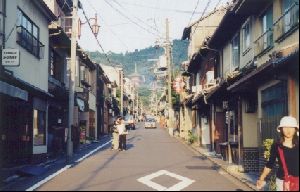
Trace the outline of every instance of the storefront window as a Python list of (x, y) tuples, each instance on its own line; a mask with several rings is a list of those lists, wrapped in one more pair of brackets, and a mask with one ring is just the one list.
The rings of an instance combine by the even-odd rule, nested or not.
[(33, 120), (33, 133), (34, 137), (33, 142), (34, 146), (37, 146), (46, 145), (46, 136), (45, 138), (46, 132), (46, 113), (43, 111), (41, 111), (34, 109)]

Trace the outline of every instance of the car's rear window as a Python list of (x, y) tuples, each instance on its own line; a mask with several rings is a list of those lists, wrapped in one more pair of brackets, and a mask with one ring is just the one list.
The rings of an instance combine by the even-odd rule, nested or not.
[(148, 122), (155, 122), (155, 119), (149, 119), (145, 120)]

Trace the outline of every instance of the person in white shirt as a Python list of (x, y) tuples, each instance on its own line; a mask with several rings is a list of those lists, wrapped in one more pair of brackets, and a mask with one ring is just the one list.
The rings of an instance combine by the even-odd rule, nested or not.
[(116, 122), (119, 135), (119, 150), (122, 151), (120, 150), (125, 151), (126, 149), (126, 130), (125, 123), (122, 117), (118, 117)]

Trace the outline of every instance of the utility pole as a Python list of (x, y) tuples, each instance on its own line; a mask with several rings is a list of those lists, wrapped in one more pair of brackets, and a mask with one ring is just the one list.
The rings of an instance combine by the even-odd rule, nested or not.
[(168, 71), (168, 105), (169, 109), (168, 120), (168, 124), (169, 128), (173, 128), (170, 126), (172, 126), (171, 122), (172, 122), (171, 118), (172, 108), (172, 87), (171, 89), (172, 83), (172, 76), (171, 52), (171, 45), (169, 37), (169, 21), (167, 17), (166, 22), (166, 41), (165, 46), (166, 56)]
[(123, 75), (123, 69), (120, 70), (121, 74), (121, 78), (120, 83), (121, 87), (121, 91), (120, 98), (121, 96), (120, 100), (121, 106), (120, 112), (121, 114), (119, 115), (123, 116), (124, 115), (123, 110), (123, 102), (124, 94), (123, 96), (124, 92), (124, 88)]
[(69, 106), (68, 125), (67, 146), (67, 157), (66, 159), (67, 163), (70, 163), (73, 155), (73, 151), (72, 132), (73, 119), (74, 111), (74, 102), (75, 82), (76, 61), (76, 51), (77, 43), (78, 17), (77, 13), (78, 7), (78, 0), (73, 0), (72, 21), (72, 26), (71, 47), (71, 51), (70, 68), (69, 75), (70, 73), (69, 86)]

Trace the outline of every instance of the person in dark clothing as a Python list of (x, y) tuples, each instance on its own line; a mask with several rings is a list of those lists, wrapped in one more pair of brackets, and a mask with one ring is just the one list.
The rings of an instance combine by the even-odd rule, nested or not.
[(277, 129), (280, 135), (280, 141), (273, 144), (271, 148), (269, 161), (267, 162), (263, 171), (257, 182), (257, 188), (260, 189), (264, 186), (266, 176), (270, 173), (275, 164), (277, 159), (279, 163), (279, 168), (276, 174), (276, 187), (277, 191), (283, 191), (284, 175), (283, 165), (280, 158), (279, 153), (278, 147), (280, 147), (283, 151), (284, 156), (288, 172), (288, 174), (295, 177), (299, 177), (299, 126), (296, 119), (290, 116), (286, 116), (281, 119), (280, 124)]

